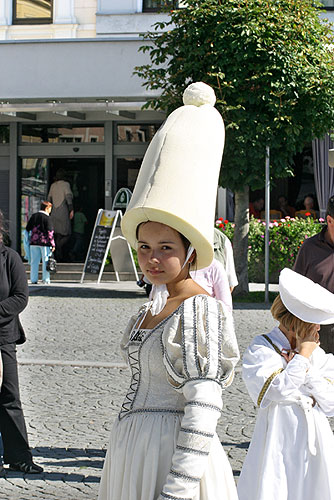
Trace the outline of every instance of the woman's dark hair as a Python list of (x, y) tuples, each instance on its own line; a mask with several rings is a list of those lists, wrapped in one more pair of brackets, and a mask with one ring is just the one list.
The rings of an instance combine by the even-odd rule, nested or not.
[(57, 170), (55, 176), (55, 180), (57, 181), (62, 180), (66, 180), (66, 173), (65, 169), (61, 168)]

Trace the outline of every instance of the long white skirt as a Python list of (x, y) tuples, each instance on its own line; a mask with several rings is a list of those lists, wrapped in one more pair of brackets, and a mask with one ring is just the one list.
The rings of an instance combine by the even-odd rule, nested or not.
[[(171, 467), (172, 458), (175, 448), (180, 427), (181, 417), (176, 415), (156, 413), (136, 413), (116, 421), (112, 429), (101, 480), (98, 500), (156, 500), (160, 494), (162, 490)], [(230, 464), (220, 443), (217, 435), (214, 436), (211, 448), (207, 467), (194, 500), (237, 500), (236, 488)]]

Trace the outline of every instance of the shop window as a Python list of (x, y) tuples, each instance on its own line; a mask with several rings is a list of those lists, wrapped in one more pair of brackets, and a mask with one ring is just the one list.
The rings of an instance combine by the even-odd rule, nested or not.
[(149, 143), (152, 139), (156, 132), (159, 128), (161, 124), (128, 124), (124, 125), (119, 123), (117, 126), (117, 143)]
[(142, 158), (130, 157), (126, 157), (124, 158), (117, 158), (116, 163), (116, 177), (117, 181), (116, 186), (116, 191), (122, 188), (126, 187), (132, 191), (133, 191), (139, 171), (142, 162)]
[(143, 12), (155, 12), (160, 11), (166, 8), (170, 9), (174, 9), (178, 8), (178, 1), (168, 0), (143, 0)]
[(21, 130), (21, 143), (32, 143), (36, 144), (41, 143), (92, 143), (104, 143), (104, 127), (99, 125), (80, 126), (72, 124), (52, 125), (27, 125), (23, 124)]
[(7, 125), (0, 125), (0, 144), (5, 144), (9, 143), (9, 126)]
[(48, 24), (52, 23), (53, 0), (13, 0), (13, 24)]

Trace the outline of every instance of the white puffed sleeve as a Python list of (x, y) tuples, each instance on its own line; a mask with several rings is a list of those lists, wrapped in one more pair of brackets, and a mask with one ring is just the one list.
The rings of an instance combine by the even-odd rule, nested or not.
[(192, 500), (198, 491), (199, 484), (206, 468), (211, 445), (222, 406), (221, 391), (232, 383), (234, 372), (234, 367), (240, 357), (233, 325), (232, 314), (223, 303), (205, 295), (199, 295), (186, 300), (180, 308), (179, 321), (171, 328), (165, 328), (162, 337), (164, 361), (169, 382), (178, 391), (182, 392), (185, 400), (185, 407), (175, 451), (172, 460), (171, 469), (158, 500), (172, 499), (183, 500)]

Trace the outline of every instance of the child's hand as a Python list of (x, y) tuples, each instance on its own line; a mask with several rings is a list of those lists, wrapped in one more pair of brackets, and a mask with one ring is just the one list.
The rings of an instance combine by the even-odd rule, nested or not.
[(318, 325), (314, 325), (314, 328), (305, 333), (305, 334), (302, 338), (300, 337), (297, 338), (297, 345), (299, 352), (299, 354), (305, 356), (303, 357), (309, 358), (318, 345), (320, 344), (319, 339), (319, 335), (318, 330), (319, 332), (320, 326)]

